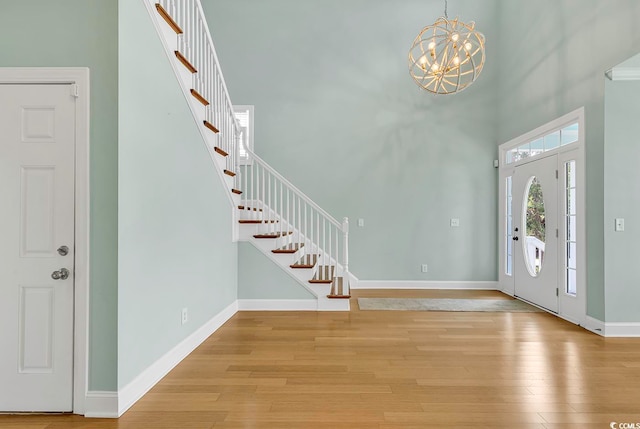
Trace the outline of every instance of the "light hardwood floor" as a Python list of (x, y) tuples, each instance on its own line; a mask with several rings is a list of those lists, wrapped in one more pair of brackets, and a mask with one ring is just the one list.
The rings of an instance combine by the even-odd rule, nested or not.
[(76, 416), (0, 416), (0, 429), (134, 429), (159, 428), (225, 429), (240, 428), (410, 429), (424, 428), (610, 428), (610, 422), (640, 423), (640, 339), (605, 339), (546, 313), (462, 313), (387, 311), (359, 311), (355, 299), (363, 296), (508, 298), (497, 292), (463, 291), (354, 291), (353, 309), (350, 313), (280, 312), (240, 312), (233, 317), (118, 420), (86, 419)]

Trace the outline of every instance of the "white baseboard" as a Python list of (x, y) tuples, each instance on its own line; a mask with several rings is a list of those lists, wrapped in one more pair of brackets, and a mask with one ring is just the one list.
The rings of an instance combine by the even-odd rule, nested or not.
[(238, 310), (241, 311), (318, 311), (318, 301), (314, 299), (297, 300), (281, 299), (238, 299)]
[(114, 391), (88, 391), (85, 398), (85, 409), (84, 416), (90, 418), (119, 418), (118, 407), (118, 393)]
[(361, 280), (355, 285), (351, 285), (351, 289), (422, 289), (426, 290), (437, 289), (462, 290), (498, 290), (499, 286), (497, 281), (412, 281), (374, 280)]
[(605, 322), (605, 337), (640, 337), (640, 323), (624, 322)]
[(219, 328), (238, 311), (238, 302), (235, 301), (185, 339), (150, 366), (126, 386), (119, 390), (118, 397), (117, 418), (123, 414), (137, 401), (145, 394), (161, 379), (207, 338)]
[(640, 323), (636, 322), (604, 322), (589, 316), (586, 317), (585, 329), (605, 337), (640, 337)]

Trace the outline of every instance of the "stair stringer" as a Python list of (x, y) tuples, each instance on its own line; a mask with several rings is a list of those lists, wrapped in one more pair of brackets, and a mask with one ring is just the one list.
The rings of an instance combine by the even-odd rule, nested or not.
[(233, 213), (233, 241), (237, 241), (238, 230), (236, 226), (236, 218), (237, 212), (236, 208), (240, 201), (240, 196), (231, 192), (234, 183), (233, 179), (224, 173), (225, 166), (224, 157), (215, 152), (217, 137), (213, 132), (204, 126), (205, 112), (205, 107), (191, 95), (190, 91), (192, 86), (193, 78), (192, 74), (180, 63), (175, 54), (178, 49), (177, 37), (174, 31), (159, 15), (151, 5), (151, 2), (145, 0), (144, 3), (162, 44), (166, 55), (177, 79), (183, 95), (191, 112), (196, 125), (215, 167), (217, 173), (221, 181), (225, 188), (225, 193), (229, 200)]

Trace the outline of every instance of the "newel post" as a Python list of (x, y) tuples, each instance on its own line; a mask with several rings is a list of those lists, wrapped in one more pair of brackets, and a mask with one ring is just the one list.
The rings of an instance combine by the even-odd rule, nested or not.
[(342, 227), (343, 227), (344, 243), (343, 279), (343, 295), (350, 295), (349, 266), (349, 252), (348, 248), (349, 226), (349, 221), (347, 217), (344, 217)]

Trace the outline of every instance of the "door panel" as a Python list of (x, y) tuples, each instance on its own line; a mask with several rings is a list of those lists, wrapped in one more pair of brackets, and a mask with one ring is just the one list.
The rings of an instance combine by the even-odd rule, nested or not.
[(557, 235), (558, 221), (558, 201), (557, 154), (516, 167), (513, 181), (513, 238), (515, 290), (515, 295), (554, 312), (558, 312), (558, 239)]
[[(0, 208), (0, 234), (3, 244), (0, 248), (0, 318), (0, 386), (12, 386), (0, 390), (0, 411), (72, 411), (73, 368), (74, 224), (75, 99), (71, 96), (70, 85), (4, 85), (0, 86), (0, 190), (4, 200)], [(66, 267), (70, 274), (66, 279), (52, 279), (52, 273)], [(70, 251), (64, 256), (56, 250), (66, 245)]]

